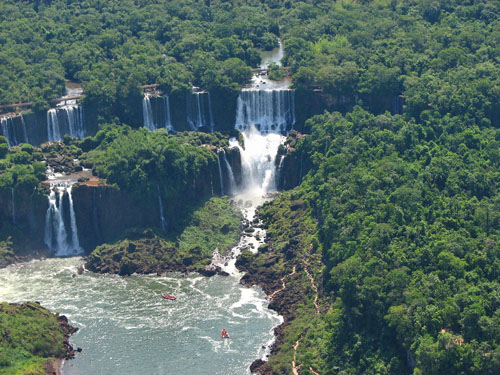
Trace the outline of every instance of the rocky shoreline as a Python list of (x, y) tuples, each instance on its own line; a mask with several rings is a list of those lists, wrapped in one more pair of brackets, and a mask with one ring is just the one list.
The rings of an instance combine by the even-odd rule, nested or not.
[[(320, 255), (312, 254), (313, 248), (309, 236), (314, 230), (314, 224), (308, 225), (301, 223), (310, 213), (309, 209), (301, 200), (294, 200), (287, 194), (283, 194), (275, 200), (261, 207), (257, 214), (255, 221), (261, 221), (268, 234), (264, 245), (260, 246), (258, 253), (244, 252), (237, 259), (236, 266), (240, 271), (245, 273), (240, 282), (244, 285), (251, 286), (256, 285), (262, 288), (270, 300), (269, 307), (283, 317), (283, 323), (274, 329), (275, 339), (270, 349), (270, 354), (266, 361), (258, 359), (251, 364), (250, 369), (252, 373), (263, 375), (284, 374), (282, 366), (279, 371), (275, 368), (278, 357), (281, 363), (285, 362), (291, 366), (289, 332), (296, 330), (289, 329), (299, 317), (297, 309), (299, 305), (312, 305), (310, 296), (316, 294), (315, 305), (318, 298), (318, 290), (312, 290), (309, 278), (311, 272), (319, 276), (323, 266)], [(270, 364), (271, 360), (276, 363)]]
[[(39, 302), (10, 303), (2, 302), (0, 306), (0, 320), (2, 324), (3, 337), (0, 341), (0, 355), (3, 368), (9, 369), (10, 365), (18, 370), (25, 368), (42, 370), (47, 374), (59, 374), (62, 361), (74, 358), (77, 352), (82, 352), (81, 348), (74, 349), (69, 340), (70, 336), (77, 332), (78, 328), (71, 326), (66, 316), (53, 313), (41, 306)], [(19, 352), (24, 353), (21, 360), (14, 354)]]
[[(270, 348), (270, 356), (275, 355), (279, 352), (280, 348), (284, 341), (285, 335), (285, 330), (287, 326), (295, 317), (294, 307), (301, 301), (299, 289), (292, 286), (284, 293), (278, 293), (276, 297), (271, 299), (268, 307), (276, 312), (283, 317), (283, 323), (274, 328), (275, 339)], [(284, 276), (276, 274), (270, 270), (265, 264), (263, 267), (255, 267), (248, 263), (240, 261), (236, 264), (239, 270), (245, 273), (240, 282), (248, 287), (256, 285), (262, 288), (265, 293), (268, 297), (272, 295), (274, 291), (279, 290), (281, 286), (280, 278)], [(267, 362), (262, 359), (256, 359), (250, 366), (250, 373), (264, 375), (271, 375), (275, 373), (265, 365)]]

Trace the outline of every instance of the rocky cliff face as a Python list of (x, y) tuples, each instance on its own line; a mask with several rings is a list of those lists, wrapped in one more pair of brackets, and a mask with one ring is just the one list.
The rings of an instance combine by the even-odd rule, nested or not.
[[(88, 252), (92, 251), (99, 244), (113, 241), (119, 238), (128, 230), (134, 228), (161, 227), (162, 207), (167, 232), (176, 229), (177, 221), (187, 212), (185, 208), (219, 193), (217, 169), (211, 169), (202, 172), (200, 177), (183, 191), (176, 195), (168, 195), (161, 185), (157, 185), (157, 189), (144, 190), (144, 194), (140, 196), (131, 192), (121, 190), (115, 186), (103, 185), (78, 184), (74, 186), (72, 192), (78, 232), (81, 246)], [(162, 205), (160, 209), (159, 195), (161, 196)]]
[[(47, 112), (40, 113), (31, 113), (10, 117), (5, 129), (0, 127), (0, 135), (7, 137), (12, 144), (28, 143), (37, 146), (50, 140), (49, 139), (47, 120)], [(97, 122), (97, 111), (89, 105), (83, 108), (84, 136), (94, 135), (97, 131), (98, 127)], [(69, 121), (68, 117), (63, 110), (56, 108), (55, 111), (59, 124), (61, 137), (69, 133)]]

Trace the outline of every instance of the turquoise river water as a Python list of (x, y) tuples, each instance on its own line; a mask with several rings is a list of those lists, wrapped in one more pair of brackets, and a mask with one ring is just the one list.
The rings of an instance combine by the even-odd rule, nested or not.
[[(245, 287), (239, 284), (239, 276), (205, 278), (196, 274), (185, 276), (174, 274), (163, 276), (154, 275), (122, 277), (115, 275), (104, 275), (87, 272), (77, 276), (77, 267), (84, 263), (82, 258), (58, 258), (15, 265), (0, 270), (0, 301), (18, 302), (30, 300), (39, 301), (44, 307), (67, 316), (71, 324), (80, 329), (71, 339), (73, 346), (84, 349), (72, 360), (66, 361), (63, 366), (63, 375), (122, 374), (249, 374), (248, 369), (253, 360), (266, 356), (265, 348), (273, 339), (273, 327), (280, 323), (280, 317), (268, 309), (264, 293), (259, 289)], [(220, 339), (220, 330), (225, 327), (231, 335), (231, 340)], [(174, 302), (161, 298), (162, 291), (178, 297)]]

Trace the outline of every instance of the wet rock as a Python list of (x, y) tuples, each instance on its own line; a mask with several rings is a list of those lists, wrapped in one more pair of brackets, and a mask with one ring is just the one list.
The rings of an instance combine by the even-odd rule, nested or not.
[(203, 269), (199, 270), (199, 273), (204, 276), (209, 277), (211, 277), (217, 274), (217, 271), (213, 268), (204, 267)]
[(250, 367), (250, 371), (253, 373), (257, 372), (265, 363), (262, 359), (257, 359), (252, 363)]

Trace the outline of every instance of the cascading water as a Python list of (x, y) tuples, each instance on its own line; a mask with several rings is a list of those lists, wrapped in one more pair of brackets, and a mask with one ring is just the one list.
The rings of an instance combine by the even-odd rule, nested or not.
[(48, 141), (53, 142), (57, 141), (62, 140), (59, 123), (56, 109), (49, 109), (47, 112), (47, 127)]
[(81, 247), (80, 247), (76, 222), (76, 217), (73, 204), (72, 194), (71, 189), (72, 191), (72, 186), (69, 186), (66, 190), (68, 196), (69, 204), (70, 220), (72, 240), (72, 248), (73, 254), (69, 255), (78, 254), (84, 251)]
[(233, 195), (236, 191), (236, 184), (235, 179), (231, 166), (228, 161), (224, 150), (222, 150), (224, 163), (225, 165), (228, 176), (229, 183), (230, 189), (229, 193)]
[(13, 119), (9, 117), (10, 118), (2, 118), (0, 121), (3, 136), (6, 138), (9, 148), (18, 144), (15, 133), (13, 123)]
[(23, 116), (22, 114), (20, 115), (23, 131), (24, 141), (25, 143), (29, 143), (29, 141), (27, 129), (25, 121)]
[(69, 135), (72, 137), (81, 139), (85, 137), (85, 131), (83, 110), (81, 106), (77, 105), (67, 105), (58, 109), (65, 112), (66, 117), (68, 124)]
[[(153, 111), (153, 107), (151, 101), (151, 97), (146, 93), (143, 98), (142, 104), (143, 114), (143, 119), (144, 127), (151, 131), (158, 129), (161, 127), (165, 128), (169, 131), (173, 131), (174, 129), (171, 119), (170, 106), (168, 94), (161, 97), (163, 108), (163, 115), (160, 108), (156, 117)], [(154, 107), (158, 108), (158, 104)], [(155, 117), (157, 120), (155, 123)], [(157, 98), (160, 100), (160, 97)]]
[(169, 131), (175, 130), (174, 129), (174, 128), (171, 121), (170, 106), (168, 94), (163, 96), (164, 112), (165, 125), (164, 127)]
[(222, 150), (218, 150), (217, 154), (217, 158), (219, 175), (221, 191), (221, 195), (224, 195), (225, 193), (223, 181), (222, 170), (221, 168), (220, 155), (223, 151), (225, 156), (225, 153), (223, 149)]
[(211, 101), (211, 96), (209, 91), (207, 94), (208, 105), (208, 109), (210, 125), (209, 124), (211, 132), (213, 132), (215, 128), (215, 121), (214, 121), (212, 108)]
[(252, 88), (243, 90), (238, 98), (236, 116), (235, 127), (240, 130), (245, 130), (252, 126), (257, 127), (262, 133), (273, 132), (285, 132), (291, 129), (295, 123), (295, 119), (294, 90), (288, 89), (272, 89), (264, 90)]
[(240, 151), (242, 166), (242, 185), (239, 190), (252, 191), (254, 195), (264, 195), (276, 190), (275, 177), (276, 172), (275, 161), (279, 145), (283, 143), (284, 137), (278, 133), (270, 133), (264, 134), (258, 131), (254, 126), (250, 126), (243, 134), (245, 148), (242, 148), (238, 141), (234, 139), (230, 141), (230, 147), (237, 147)]
[(163, 204), (160, 192), (159, 185), (158, 187), (158, 196), (159, 204), (160, 218), (160, 222), (162, 230), (166, 233), (167, 233), (167, 228), (166, 221), (164, 213)]
[(206, 92), (193, 92), (187, 95), (187, 99), (186, 103), (187, 107), (187, 123), (190, 129), (196, 131), (203, 127), (207, 128), (213, 131), (215, 126), (212, 111), (211, 100), (210, 93)]
[(148, 95), (144, 95), (142, 103), (144, 128), (145, 127), (151, 131), (156, 129), (157, 127), (153, 119), (153, 114), (150, 97)]
[[(61, 256), (61, 257), (77, 255), (83, 253), (83, 249), (80, 247), (72, 196), (71, 192), (72, 186), (62, 185), (64, 186), (51, 187), (51, 191), (49, 197), (49, 206), (46, 213), (45, 222), (45, 234), (44, 241), (49, 248), (54, 252), (55, 256)], [(64, 217), (64, 197), (66, 193), (68, 195), (70, 219), (71, 242), (69, 240)]]

